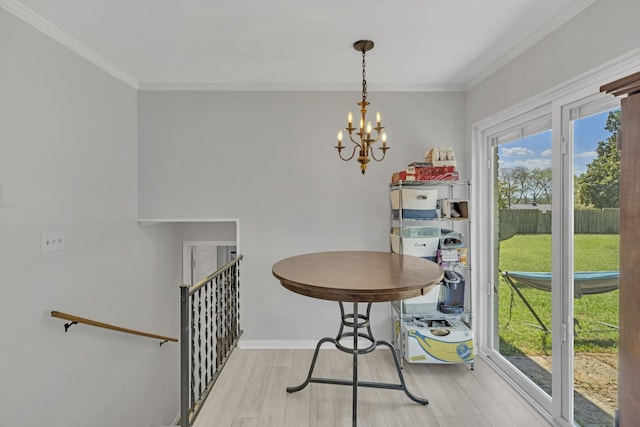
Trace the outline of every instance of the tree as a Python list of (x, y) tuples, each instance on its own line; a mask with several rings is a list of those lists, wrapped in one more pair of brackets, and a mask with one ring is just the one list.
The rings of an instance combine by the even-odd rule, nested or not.
[(577, 181), (578, 187), (576, 192), (579, 196), (579, 200), (581, 204), (594, 206), (596, 208), (615, 208), (619, 207), (619, 185), (620, 163), (620, 152), (616, 145), (617, 133), (620, 127), (620, 109), (609, 113), (605, 127), (612, 134), (604, 141), (600, 141), (596, 150), (597, 156), (592, 162), (588, 164), (586, 172), (578, 177)]
[(542, 169), (529, 169), (523, 166), (518, 166), (511, 168), (506, 168), (500, 169), (498, 186), (499, 200), (500, 207), (511, 208), (512, 205), (517, 204), (530, 203), (534, 204), (551, 203), (551, 193), (552, 173), (550, 168)]
[(541, 169), (536, 168), (530, 171), (530, 193), (533, 205), (542, 204), (547, 204), (551, 203), (552, 183), (552, 172), (551, 168)]
[(514, 195), (516, 191), (515, 179), (514, 179), (511, 168), (500, 168), (499, 171), (498, 189), (499, 201), (499, 207), (504, 208), (511, 208), (512, 204), (514, 204)]

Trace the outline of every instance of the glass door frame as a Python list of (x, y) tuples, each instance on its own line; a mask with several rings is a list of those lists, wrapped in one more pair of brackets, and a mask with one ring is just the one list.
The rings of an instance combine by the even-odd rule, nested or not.
[[(474, 261), (473, 282), (478, 284), (475, 312), (479, 320), (476, 332), (480, 352), (535, 406), (557, 426), (573, 427), (574, 414), (573, 371), (573, 304), (573, 195), (573, 149), (570, 118), (570, 109), (606, 98), (598, 89), (598, 84), (589, 84), (568, 94), (530, 106), (529, 110), (519, 106), (500, 122), (498, 117), (492, 117), (492, 124), (482, 127), (475, 125), (472, 130), (474, 144), (472, 148), (474, 191), (471, 199), (476, 210), (472, 253), (480, 255)], [(563, 285), (552, 287), (552, 394), (553, 398), (541, 390), (537, 385), (511, 364), (494, 348), (495, 332), (493, 321), (493, 308), (494, 290), (497, 286), (497, 261), (494, 249), (496, 219), (494, 209), (496, 205), (493, 188), (494, 179), (492, 135), (540, 116), (541, 111), (550, 113), (552, 121), (552, 190), (553, 194), (552, 213), (552, 281)]]
[(590, 108), (593, 113), (606, 111), (620, 106), (620, 99), (599, 93), (595, 93), (585, 90), (554, 101), (553, 113), (557, 115), (560, 123), (557, 143), (560, 148), (560, 157), (553, 160), (554, 182), (556, 173), (560, 176), (562, 183), (558, 191), (563, 193), (560, 210), (557, 214), (560, 218), (558, 234), (561, 239), (553, 239), (554, 260), (552, 277), (553, 283), (560, 283), (564, 285), (552, 289), (556, 292), (552, 297), (553, 319), (557, 318), (562, 332), (561, 336), (553, 337), (552, 344), (561, 350), (553, 353), (553, 364), (559, 363), (562, 367), (557, 380), (552, 383), (553, 395), (561, 395), (562, 399), (553, 401), (552, 410), (553, 417), (565, 420), (573, 426), (574, 420), (574, 335), (574, 282), (573, 278), (574, 268), (574, 164), (573, 124), (572, 111), (577, 108)]
[(530, 398), (531, 403), (539, 407), (541, 413), (551, 414), (552, 410), (552, 399), (529, 378), (503, 357), (494, 345), (497, 340), (494, 322), (494, 298), (498, 283), (498, 260), (495, 252), (497, 211), (493, 208), (497, 206), (494, 189), (495, 179), (494, 136), (516, 127), (538, 120), (543, 116), (552, 115), (551, 103), (547, 103), (481, 130), (474, 128), (474, 140), (481, 142), (473, 147), (475, 173), (474, 174), (474, 194), (472, 198), (477, 214), (474, 220), (478, 226), (473, 227), (477, 234), (472, 240), (479, 246), (472, 251), (481, 257), (474, 262), (473, 283), (478, 283), (480, 296), (478, 309), (480, 321), (477, 333), (481, 353), (501, 372), (510, 383)]

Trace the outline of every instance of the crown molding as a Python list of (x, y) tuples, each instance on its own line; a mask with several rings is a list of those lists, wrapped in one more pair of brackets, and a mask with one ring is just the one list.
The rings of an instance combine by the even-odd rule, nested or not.
[[(47, 21), (23, 5), (17, 0), (0, 0), (0, 7), (48, 36), (106, 72), (136, 90), (155, 91), (331, 91), (339, 92), (354, 91), (360, 90), (359, 86), (353, 85), (306, 84), (298, 83), (225, 83), (203, 82), (140, 82), (130, 75)], [(577, 0), (557, 15), (534, 34), (466, 83), (456, 84), (377, 84), (373, 89), (377, 92), (464, 92), (468, 91), (551, 33), (592, 4), (598, 0)]]
[(43, 33), (88, 61), (129, 86), (137, 90), (139, 86), (139, 82), (134, 78), (105, 59), (81, 43), (59, 29), (17, 1), (15, 0), (0, 0), (0, 7)]
[(468, 91), (530, 48), (552, 33), (564, 24), (596, 2), (598, 0), (577, 0), (554, 17), (532, 35), (513, 49), (496, 61), (483, 71), (474, 77), (464, 85), (464, 91)]
[[(210, 82), (140, 82), (78, 41), (44, 19), (20, 3), (16, 0), (0, 0), (0, 7), (51, 38), (93, 64), (136, 90), (145, 91), (272, 91), (347, 92), (360, 91), (360, 86), (356, 84), (315, 84), (293, 83), (234, 83), (226, 82), (222, 83)], [(461, 92), (465, 90), (465, 84), (377, 84), (371, 87), (377, 92)]]
[[(203, 82), (140, 82), (138, 86), (138, 90), (143, 91), (288, 91), (297, 92), (301, 91), (318, 92), (356, 92), (361, 90), (361, 86), (356, 84), (343, 85), (337, 84), (322, 84), (282, 83), (273, 84), (265, 83), (225, 83)], [(461, 92), (465, 91), (465, 84), (444, 84), (440, 85), (416, 84), (401, 85), (399, 84), (376, 84), (369, 87), (372, 92)]]

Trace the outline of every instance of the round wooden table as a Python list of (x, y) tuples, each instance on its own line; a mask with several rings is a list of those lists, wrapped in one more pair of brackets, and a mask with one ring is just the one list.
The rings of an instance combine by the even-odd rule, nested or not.
[[(315, 298), (338, 301), (341, 314), (341, 323), (337, 337), (323, 337), (317, 344), (307, 377), (303, 383), (298, 386), (287, 388), (287, 392), (291, 393), (301, 390), (311, 382), (352, 386), (353, 390), (352, 406), (353, 410), (352, 425), (357, 426), (357, 387), (368, 387), (401, 390), (412, 400), (423, 405), (429, 404), (427, 400), (415, 396), (407, 390), (401, 370), (396, 349), (389, 342), (375, 339), (372, 334), (369, 320), (372, 303), (406, 299), (424, 294), (443, 279), (443, 270), (433, 262), (417, 257), (384, 252), (358, 251), (337, 251), (305, 254), (284, 259), (274, 264), (272, 272), (284, 287), (295, 293)], [(399, 384), (358, 381), (357, 356), (373, 351), (379, 345), (384, 345), (391, 349), (396, 369), (400, 380)], [(340, 350), (353, 355), (353, 381), (313, 377), (313, 372), (321, 345), (330, 341)], [(358, 314), (358, 303), (367, 303), (366, 314)], [(343, 302), (353, 303), (352, 313), (345, 313)], [(366, 340), (371, 344), (361, 349), (358, 345), (358, 337)], [(353, 345), (349, 347), (339, 341), (349, 337), (353, 338)], [(343, 328), (351, 328), (346, 333)]]

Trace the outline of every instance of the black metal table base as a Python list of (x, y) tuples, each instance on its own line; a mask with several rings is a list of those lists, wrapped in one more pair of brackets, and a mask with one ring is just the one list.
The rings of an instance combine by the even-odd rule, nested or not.
[[(353, 390), (352, 406), (353, 410), (352, 425), (357, 426), (357, 393), (358, 387), (366, 387), (397, 390), (402, 390), (414, 402), (424, 405), (428, 405), (428, 400), (416, 396), (407, 390), (396, 350), (389, 342), (381, 340), (375, 340), (372, 335), (369, 319), (372, 302), (368, 303), (365, 316), (358, 314), (358, 303), (353, 303), (353, 313), (345, 314), (343, 303), (339, 302), (342, 321), (336, 338), (326, 337), (321, 339), (316, 347), (307, 377), (303, 383), (297, 386), (286, 388), (287, 392), (292, 393), (302, 390), (310, 383), (330, 384), (352, 386)], [(399, 377), (399, 384), (372, 382), (358, 380), (358, 356), (372, 352), (379, 345), (388, 346), (392, 353), (397, 373)], [(333, 343), (337, 349), (353, 355), (353, 380), (335, 379), (313, 377), (313, 373), (321, 345), (328, 342)], [(353, 347), (347, 347), (340, 343), (341, 339), (353, 337)], [(358, 338), (366, 339), (371, 344), (363, 348), (358, 348)], [(352, 328), (352, 332), (344, 332), (344, 327)], [(366, 332), (359, 332), (359, 329), (366, 329)]]

